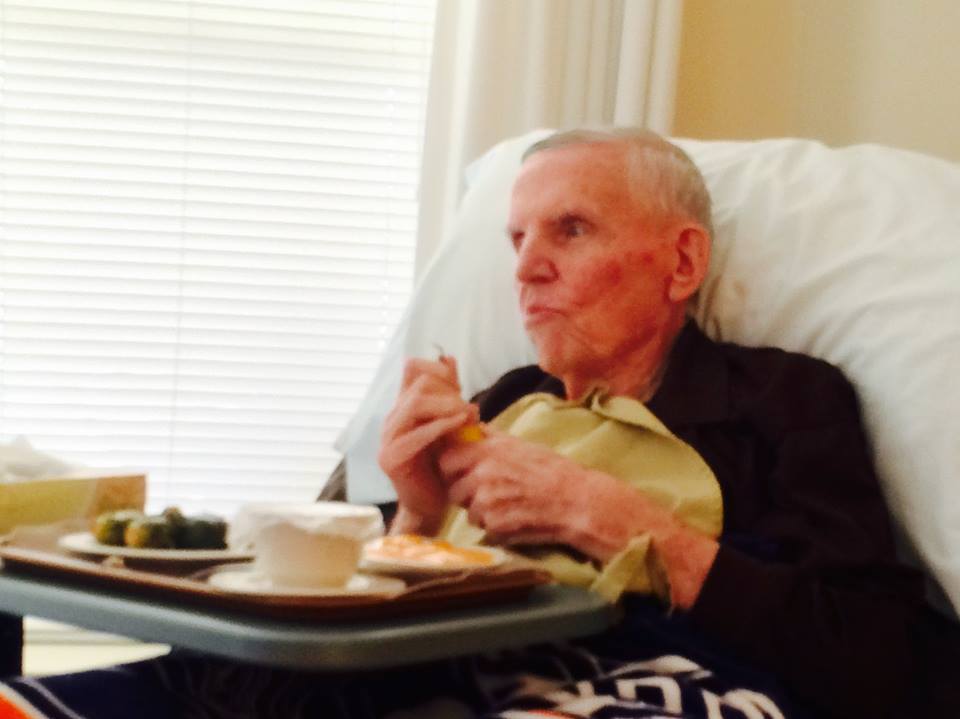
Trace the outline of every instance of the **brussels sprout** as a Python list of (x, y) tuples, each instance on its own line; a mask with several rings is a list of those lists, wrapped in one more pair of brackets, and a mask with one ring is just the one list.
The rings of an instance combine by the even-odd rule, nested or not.
[(178, 506), (170, 506), (164, 509), (161, 516), (164, 517), (171, 526), (181, 526), (186, 522), (186, 518)]
[(135, 510), (120, 510), (102, 513), (94, 520), (93, 531), (94, 537), (98, 543), (114, 546), (122, 546), (124, 542), (124, 535), (126, 528), (132, 521), (143, 518), (144, 514)]
[(204, 514), (196, 517), (188, 518), (177, 534), (178, 548), (189, 549), (226, 549), (226, 539), (227, 525), (224, 520), (214, 515)]
[(181, 548), (183, 544), (183, 535), (188, 520), (177, 506), (170, 506), (165, 508), (161, 515), (166, 521), (170, 528), (173, 541), (175, 547)]
[(124, 533), (124, 543), (130, 548), (142, 548), (163, 549), (174, 548), (173, 538), (170, 526), (164, 517), (152, 516), (133, 520), (128, 524)]

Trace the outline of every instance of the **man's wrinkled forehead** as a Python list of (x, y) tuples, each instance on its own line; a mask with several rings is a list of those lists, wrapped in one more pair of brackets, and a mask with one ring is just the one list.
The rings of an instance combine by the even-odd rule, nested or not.
[(544, 149), (525, 158), (522, 163), (518, 177), (544, 166), (576, 174), (582, 174), (588, 170), (601, 171), (622, 178), (628, 170), (630, 149), (628, 144), (621, 142), (585, 142)]
[(630, 165), (627, 148), (620, 143), (585, 143), (546, 149), (529, 156), (523, 163), (513, 186), (512, 204), (535, 197), (544, 200), (548, 198), (598, 202), (604, 205), (627, 205), (631, 203)]

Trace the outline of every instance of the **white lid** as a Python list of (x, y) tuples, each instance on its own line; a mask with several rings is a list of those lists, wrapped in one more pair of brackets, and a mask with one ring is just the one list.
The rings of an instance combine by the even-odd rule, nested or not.
[(312, 533), (333, 534), (350, 538), (363, 542), (382, 536), (384, 532), (384, 522), (379, 508), (371, 505), (358, 505), (341, 502), (314, 502), (301, 504), (283, 503), (261, 503), (242, 506), (229, 527), (229, 543), (232, 548), (254, 544), (257, 534), (265, 527), (280, 524), (287, 524)]

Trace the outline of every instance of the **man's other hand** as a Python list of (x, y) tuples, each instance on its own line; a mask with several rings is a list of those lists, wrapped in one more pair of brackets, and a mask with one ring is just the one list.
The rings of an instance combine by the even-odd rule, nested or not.
[(483, 441), (460, 441), (453, 434), (443, 440), (436, 460), (446, 486), (450, 502), (466, 508), (471, 523), (485, 530), (487, 541), (506, 545), (565, 544), (600, 562), (606, 562), (627, 546), (631, 538), (648, 532), (664, 563), (670, 581), (671, 601), (678, 608), (689, 609), (696, 600), (719, 548), (716, 541), (688, 527), (670, 512), (633, 487), (601, 471), (589, 469), (548, 448), (485, 427)]
[(437, 530), (448, 502), (446, 487), (437, 473), (432, 445), (447, 433), (478, 422), (478, 408), (461, 398), (456, 363), (452, 357), (442, 357), (437, 361), (411, 359), (406, 362), (400, 393), (393, 408), (385, 420), (378, 460), (381, 467), (394, 484), (400, 506), (396, 522), (402, 525), (399, 530), (431, 534)]

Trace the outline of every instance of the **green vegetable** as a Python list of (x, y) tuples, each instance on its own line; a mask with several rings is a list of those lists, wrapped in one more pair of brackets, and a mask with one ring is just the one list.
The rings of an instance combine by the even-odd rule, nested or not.
[(103, 513), (95, 519), (93, 527), (93, 536), (99, 543), (114, 546), (123, 546), (126, 527), (134, 520), (140, 519), (144, 516), (141, 512), (134, 510), (121, 510)]
[(165, 549), (174, 548), (173, 534), (167, 519), (159, 515), (132, 520), (127, 526), (124, 533), (124, 542), (127, 547), (136, 548)]
[(185, 549), (226, 549), (226, 543), (227, 523), (222, 519), (213, 515), (206, 514), (191, 518), (187, 518), (185, 523), (180, 529), (177, 536), (177, 547)]
[(171, 506), (164, 509), (161, 516), (165, 519), (170, 527), (171, 533), (175, 547), (180, 548), (183, 546), (183, 534), (188, 521), (179, 508), (175, 506)]
[(187, 518), (177, 506), (167, 507), (159, 516), (146, 516), (141, 512), (133, 510), (123, 510), (104, 513), (96, 518), (92, 529), (95, 539), (102, 544), (149, 549), (226, 549), (227, 522), (211, 513)]

